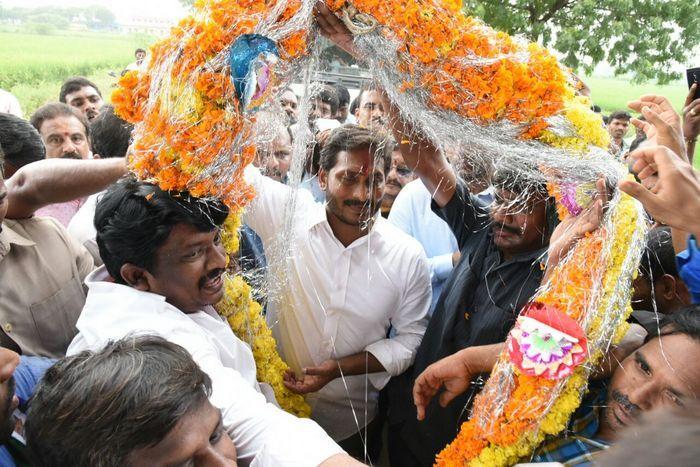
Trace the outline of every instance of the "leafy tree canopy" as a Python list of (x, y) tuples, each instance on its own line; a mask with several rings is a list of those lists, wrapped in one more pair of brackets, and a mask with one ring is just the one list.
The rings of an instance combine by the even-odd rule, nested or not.
[[(563, 62), (574, 69), (589, 73), (601, 62), (610, 64), (617, 74), (632, 73), (636, 82), (655, 79), (662, 84), (680, 78), (680, 74), (673, 71), (673, 65), (685, 62), (700, 42), (700, 16), (697, 0), (463, 0), (465, 13), (480, 17), (489, 25), (512, 34), (519, 34), (552, 48), (563, 54)], [(179, 0), (185, 6), (190, 6), (194, 0)]]

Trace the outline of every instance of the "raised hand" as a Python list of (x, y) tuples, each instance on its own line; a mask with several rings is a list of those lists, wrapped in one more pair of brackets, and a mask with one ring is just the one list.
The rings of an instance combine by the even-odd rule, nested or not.
[(628, 106), (632, 109), (643, 114), (647, 121), (642, 121), (636, 118), (632, 118), (631, 122), (634, 126), (644, 131), (649, 142), (653, 145), (658, 145), (665, 146), (676, 152), (680, 155), (685, 153), (685, 145), (683, 141), (680, 116), (674, 109), (669, 100), (665, 97), (658, 95), (645, 95), (634, 101), (629, 102)]
[(357, 52), (354, 45), (352, 34), (342, 21), (331, 11), (330, 11), (323, 1), (318, 1), (314, 7), (314, 15), (316, 22), (319, 27), (321, 34), (339, 47), (352, 55), (353, 57), (357, 58)]
[(605, 180), (602, 178), (596, 182), (596, 193), (594, 198), (588, 208), (576, 217), (570, 216), (560, 222), (550, 237), (545, 281), (552, 271), (567, 254), (579, 239), (599, 228), (602, 222), (604, 213), (604, 206), (608, 203), (609, 194), (607, 189)]
[(684, 160), (668, 148), (659, 146), (641, 148), (631, 154), (632, 168), (642, 183), (626, 180), (620, 182), (619, 187), (622, 191), (639, 200), (654, 219), (675, 228), (700, 235), (700, 175)]

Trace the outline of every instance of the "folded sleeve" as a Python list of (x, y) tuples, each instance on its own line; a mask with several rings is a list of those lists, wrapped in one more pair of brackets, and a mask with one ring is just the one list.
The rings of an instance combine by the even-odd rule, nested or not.
[(401, 375), (412, 363), (427, 327), (428, 319), (427, 315), (432, 299), (432, 294), (428, 264), (423, 252), (418, 250), (413, 265), (409, 270), (409, 276), (402, 302), (398, 307), (391, 321), (395, 333), (392, 337), (375, 342), (367, 346), (365, 350), (375, 356), (387, 371), (368, 375), (372, 384), (379, 389), (383, 388), (392, 376)]
[(191, 336), (187, 341), (190, 353), (203, 371), (208, 374), (212, 381), (211, 403), (222, 411), (224, 424), (237, 449), (239, 463), (243, 465), (261, 465), (258, 456), (264, 456), (266, 465), (295, 467), (316, 466), (333, 456), (344, 452), (325, 432), (320, 426), (311, 420), (298, 418), (287, 413), (266, 401), (265, 397), (254, 389), (237, 371), (222, 364), (214, 348), (203, 346), (193, 350)]

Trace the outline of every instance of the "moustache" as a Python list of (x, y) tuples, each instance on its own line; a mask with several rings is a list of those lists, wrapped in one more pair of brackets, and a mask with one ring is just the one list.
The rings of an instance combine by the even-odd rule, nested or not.
[(520, 229), (513, 227), (508, 226), (504, 224), (494, 224), (493, 226), (493, 230), (499, 231), (503, 231), (511, 233), (515, 235), (521, 235), (522, 233), (521, 229)]
[(369, 206), (371, 202), (363, 202), (356, 200), (344, 200), (343, 203), (345, 206), (352, 207), (358, 206), (364, 208)]
[(635, 404), (631, 402), (627, 396), (623, 394), (616, 390), (612, 390), (612, 396), (613, 400), (618, 403), (628, 411), (633, 418), (638, 416), (641, 411), (641, 408)]
[(220, 268), (218, 268), (211, 271), (201, 278), (199, 282), (199, 288), (203, 287), (205, 283), (213, 279), (215, 279), (221, 275), (225, 272), (225, 270)]
[(71, 153), (62, 154), (61, 159), (75, 159), (80, 160), (83, 158), (79, 154), (75, 152), (71, 152)]

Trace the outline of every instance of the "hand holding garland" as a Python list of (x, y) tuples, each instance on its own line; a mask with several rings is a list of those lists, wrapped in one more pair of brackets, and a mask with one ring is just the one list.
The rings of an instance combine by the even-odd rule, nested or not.
[[(400, 145), (402, 155), (408, 167), (412, 169), (420, 178), (439, 206), (445, 206), (452, 198), (455, 192), (457, 177), (444, 155), (426, 138), (401, 119), (398, 109), (392, 104), (386, 95), (382, 92), (383, 105), (388, 115), (388, 122), (396, 140)], [(353, 41), (353, 36), (343, 22), (320, 1), (314, 8), (315, 17), (322, 35), (359, 60)]]

